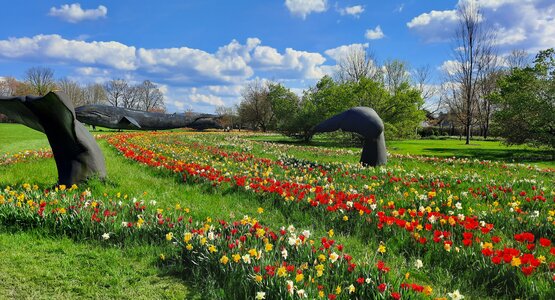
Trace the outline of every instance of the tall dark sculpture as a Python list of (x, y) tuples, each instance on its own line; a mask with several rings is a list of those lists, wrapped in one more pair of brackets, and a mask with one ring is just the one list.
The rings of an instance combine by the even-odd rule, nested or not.
[(148, 112), (117, 107), (104, 105), (86, 105), (76, 108), (76, 115), (78, 120), (84, 123), (95, 126), (100, 126), (113, 129), (159, 130), (188, 127), (195, 129), (222, 128), (218, 121), (218, 117), (214, 115), (193, 113), (181, 114), (168, 114), (153, 112)]
[(70, 185), (81, 182), (94, 175), (104, 179), (106, 175), (105, 161), (101, 151), (93, 136), (89, 132), (75, 117), (75, 112), (72, 104), (63, 93), (51, 92), (42, 97), (31, 96), (11, 97), (0, 97), (0, 113), (7, 115), (10, 119), (46, 134), (53, 152), (58, 171), (58, 184)]
[(366, 107), (354, 107), (334, 116), (319, 124), (313, 128), (313, 133), (324, 132), (332, 132), (340, 129), (345, 131), (358, 133), (364, 137), (364, 143), (360, 161), (364, 165), (376, 166), (385, 164), (387, 161), (387, 154), (385, 145), (384, 130), (384, 126), (382, 120), (373, 109)]

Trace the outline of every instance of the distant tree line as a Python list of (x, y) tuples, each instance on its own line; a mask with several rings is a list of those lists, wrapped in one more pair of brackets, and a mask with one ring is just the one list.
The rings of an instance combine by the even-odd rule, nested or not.
[(61, 91), (65, 93), (71, 101), (75, 107), (91, 104), (102, 104), (146, 111), (154, 111), (165, 112), (164, 97), (157, 85), (148, 80), (138, 84), (133, 84), (124, 79), (118, 78), (110, 80), (104, 84), (92, 83), (84, 85), (67, 78), (62, 78), (55, 81), (53, 69), (42, 67), (34, 67), (27, 70), (22, 82), (12, 77), (7, 77), (0, 81), (0, 96), (16, 96), (33, 95), (42, 96), (51, 91)]

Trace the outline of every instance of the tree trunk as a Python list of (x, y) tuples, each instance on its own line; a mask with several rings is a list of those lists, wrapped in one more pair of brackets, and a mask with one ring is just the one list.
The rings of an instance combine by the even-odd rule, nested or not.
[(471, 129), (471, 119), (470, 112), (471, 111), (467, 110), (467, 123), (465, 125), (466, 135), (466, 139), (465, 144), (468, 145), (470, 141)]

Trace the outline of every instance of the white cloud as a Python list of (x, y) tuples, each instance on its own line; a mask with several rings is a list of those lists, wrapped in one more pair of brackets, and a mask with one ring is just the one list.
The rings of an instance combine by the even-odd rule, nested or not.
[(445, 60), (439, 68), (440, 71), (444, 72), (449, 75), (454, 75), (460, 68), (460, 62), (459, 62), (455, 60)]
[(356, 6), (351, 6), (343, 8), (339, 8), (338, 10), (341, 15), (350, 15), (356, 17), (354, 18), (358, 18), (364, 11), (365, 10), (363, 6), (361, 5), (354, 5)]
[(210, 85), (212, 86), (207, 86), (206, 88), (211, 94), (216, 95), (222, 97), (239, 97), (244, 86), (240, 85)]
[(262, 65), (269, 66), (278, 66), (282, 64), (283, 62), (283, 55), (279, 54), (277, 50), (273, 48), (266, 46), (260, 46), (255, 49), (254, 54), (253, 56), (255, 61), (256, 61)]
[(292, 14), (301, 16), (304, 20), (308, 14), (313, 13), (319, 13), (323, 12), (327, 10), (327, 0), (285, 0), (285, 4), (288, 9)]
[(201, 103), (208, 104), (214, 106), (221, 106), (225, 105), (225, 104), (221, 97), (215, 96), (216, 95), (204, 94), (192, 94), (188, 96), (190, 100), (195, 103)]
[(90, 67), (80, 67), (75, 69), (76, 73), (80, 75), (87, 76), (107, 75), (109, 75), (110, 72), (107, 70), (98, 68)]
[(95, 9), (87, 9), (83, 10), (78, 2), (73, 4), (65, 4), (60, 6), (60, 8), (52, 7), (49, 13), (50, 16), (58, 17), (63, 20), (72, 23), (76, 23), (85, 20), (94, 20), (100, 18), (105, 18), (107, 14), (107, 9), (104, 5), (100, 5)]
[(287, 48), (285, 52), (284, 61), (283, 66), (297, 74), (299, 78), (315, 79), (319, 79), (324, 75), (320, 67), (325, 61), (325, 58), (321, 54), (317, 53), (302, 51), (295, 50), (291, 48)]
[(407, 24), (408, 27), (411, 28), (419, 27), (429, 25), (434, 22), (439, 22), (437, 23), (445, 22), (452, 23), (457, 22), (458, 18), (456, 10), (452, 10), (440, 11), (433, 10), (429, 13), (424, 13), (414, 18), (409, 22)]
[[(212, 105), (232, 105), (239, 99), (243, 85), (254, 77), (269, 78), (276, 81), (288, 81), (307, 86), (327, 74), (332, 74), (336, 66), (324, 64), (327, 58), (319, 53), (286, 48), (282, 51), (262, 44), (258, 38), (249, 38), (243, 43), (233, 40), (229, 43), (220, 47), (213, 53), (188, 47), (162, 48), (156, 49), (138, 48), (113, 41), (85, 41), (65, 39), (59, 35), (38, 35), (31, 37), (11, 38), (0, 41), (0, 59), (8, 59), (12, 61), (32, 61), (50, 64), (63, 64), (74, 69), (67, 77), (82, 83), (96, 82), (101, 83), (114, 78), (124, 78), (132, 83), (138, 83), (147, 78), (161, 86), (167, 86), (166, 97), (169, 111), (182, 109), (185, 105), (205, 111)], [(332, 49), (326, 53), (331, 57), (341, 49)], [(199, 89), (192, 90), (193, 85)], [(367, 47), (367, 43), (360, 46)]]
[(137, 68), (135, 56), (135, 47), (125, 45), (118, 42), (89, 42), (74, 40), (67, 40), (58, 35), (37, 35), (31, 38), (26, 37), (22, 38), (10, 38), (7, 40), (0, 40), (0, 56), (11, 58), (40, 57), (44, 57), (53, 58), (62, 61), (74, 61), (86, 64), (99, 64), (123, 70), (133, 70)]
[[(555, 43), (555, 3), (551, 0), (459, 0), (457, 5), (472, 3), (480, 8), (481, 15), (486, 23), (497, 35), (497, 43), (503, 52), (516, 48), (522, 48), (532, 51), (553, 47)], [(458, 20), (456, 6), (452, 10), (434, 11), (417, 16), (407, 23), (407, 27), (419, 35), (427, 42), (437, 42), (446, 41), (453, 36)]]
[(354, 43), (356, 44), (344, 45), (334, 48), (326, 50), (324, 53), (336, 61), (339, 61), (352, 51), (355, 50), (365, 50), (369, 47), (368, 43), (361, 44), (359, 43)]
[(455, 27), (458, 21), (457, 11), (455, 10), (438, 11), (432, 10), (431, 12), (422, 14), (414, 18), (406, 24), (408, 28), (420, 35), (425, 42), (433, 42), (446, 41), (453, 35)]
[(522, 28), (507, 28), (501, 27), (503, 28), (498, 28), (496, 31), (496, 44), (499, 45), (511, 45), (523, 41), (527, 38), (525, 30)]
[(366, 38), (371, 40), (384, 38), (385, 36), (379, 24), (375, 29), (367, 29), (365, 35)]

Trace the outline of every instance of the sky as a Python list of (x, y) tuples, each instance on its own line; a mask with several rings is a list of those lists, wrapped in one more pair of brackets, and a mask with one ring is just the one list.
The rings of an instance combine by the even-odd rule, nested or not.
[(352, 0), (342, 1), (320, 0), (255, 0), (217, 1), (213, 0), (151, 1), (134, 0), (69, 2), (65, 1), (16, 1), (0, 0), (0, 77), (12, 76), (21, 80), (29, 67), (40, 66), (52, 68), (57, 79), (68, 78), (83, 84), (102, 83), (112, 79), (123, 78), (133, 83), (150, 80), (158, 85), (164, 94), (167, 112), (182, 112), (189, 109), (212, 114), (217, 106), (230, 106), (240, 102), (242, 88), (252, 80), (273, 80), (283, 84), (299, 94), (314, 84), (324, 75), (333, 75), (338, 59), (353, 47), (362, 47), (373, 52), (378, 62), (394, 59), (406, 61), (412, 70), (426, 65), (430, 67), (432, 84), (440, 82), (444, 73), (453, 63), (453, 35), (457, 22), (456, 8), (459, 2), (473, 2), (481, 7), (483, 22), (497, 33), (497, 46), (502, 56), (514, 49), (523, 49), (533, 55), (540, 50), (555, 46), (555, 0), (404, 0), (372, 1)]

